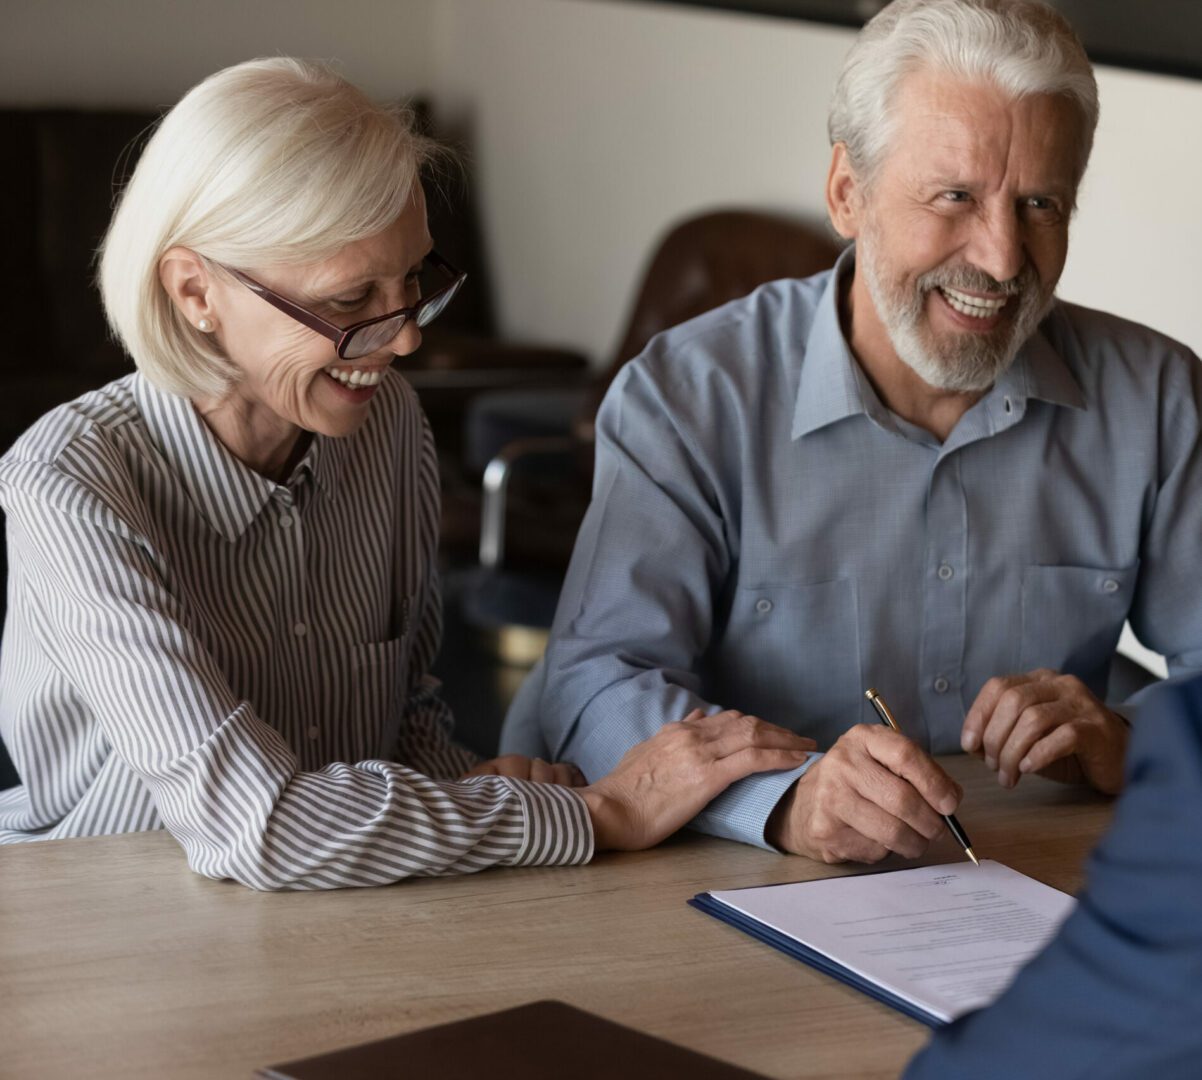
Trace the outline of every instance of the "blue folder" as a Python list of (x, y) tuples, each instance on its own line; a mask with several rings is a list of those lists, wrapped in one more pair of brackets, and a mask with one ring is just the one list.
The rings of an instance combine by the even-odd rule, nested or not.
[(856, 989), (933, 1028), (939, 1028), (947, 1025), (944, 1020), (868, 980), (794, 938), (716, 899), (709, 892), (698, 894), (687, 903), (692, 906)]

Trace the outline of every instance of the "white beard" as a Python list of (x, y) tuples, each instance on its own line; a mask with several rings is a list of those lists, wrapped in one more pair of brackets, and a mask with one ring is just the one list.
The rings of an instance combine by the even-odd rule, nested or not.
[[(1055, 289), (1042, 289), (1033, 265), (1026, 263), (1018, 275), (1003, 285), (978, 269), (965, 265), (939, 267), (920, 276), (912, 287), (896, 284), (898, 276), (876, 258), (875, 229), (867, 227), (856, 251), (857, 270), (863, 272), (868, 291), (898, 357), (932, 388), (956, 392), (980, 392), (989, 389), (1012, 363), (1020, 347), (1031, 336), (1052, 305)], [(941, 286), (1019, 298), (1013, 313), (993, 333), (966, 333), (936, 339), (924, 319), (928, 292)]]

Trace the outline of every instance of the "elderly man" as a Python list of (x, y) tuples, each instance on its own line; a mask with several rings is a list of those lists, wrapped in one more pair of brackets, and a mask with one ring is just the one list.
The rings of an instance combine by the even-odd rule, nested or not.
[[(832, 271), (803, 281), (781, 281), (658, 337), (618, 377), (599, 415), (595, 491), (564, 589), (547, 657), (514, 704), (507, 743), (537, 722), (553, 753), (600, 777), (634, 744), (692, 707), (742, 709), (814, 737), (824, 751), (796, 770), (741, 780), (692, 823), (705, 831), (832, 861), (921, 855), (959, 799), (958, 788), (925, 752), (974, 751), (1009, 788), (1031, 771), (1119, 791), (1130, 719), (1103, 702), (1111, 660), (1124, 620), (1178, 672), (1202, 668), (1202, 609), (1197, 588), (1202, 512), (1202, 367), (1188, 349), (1144, 327), (1054, 299), (1098, 115), (1096, 83), (1081, 45), (1062, 17), (1033, 0), (896, 0), (865, 27), (848, 57), (832, 103), (828, 210), (836, 231), (853, 242)], [(909, 739), (874, 724), (862, 692), (874, 685), (886, 696)]]

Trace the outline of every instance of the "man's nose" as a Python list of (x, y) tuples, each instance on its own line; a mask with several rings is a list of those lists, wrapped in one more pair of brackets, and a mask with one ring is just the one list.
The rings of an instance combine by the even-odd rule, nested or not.
[(1020, 220), (1013, 210), (999, 211), (977, 219), (968, 256), (970, 263), (991, 276), (999, 283), (1008, 282), (1019, 274), (1025, 261), (1024, 246)]

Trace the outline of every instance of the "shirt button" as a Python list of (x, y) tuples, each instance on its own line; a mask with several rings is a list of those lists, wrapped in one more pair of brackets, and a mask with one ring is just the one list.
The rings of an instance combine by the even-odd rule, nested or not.
[(293, 627), (293, 633), (298, 637), (303, 637), (307, 632), (308, 628), (306, 624), (302, 622), (296, 622)]
[(283, 528), (290, 528), (293, 524), (293, 516), (290, 514), (282, 514), (279, 518), (279, 525)]
[(1114, 579), (1105, 579), (1102, 585), (1102, 588), (1105, 593), (1112, 594), (1118, 591), (1120, 587), (1119, 582)]
[(954, 575), (954, 570), (952, 566), (947, 563), (942, 563), (938, 569), (938, 577), (943, 581), (948, 581), (952, 579)]
[(308, 728), (306, 734), (309, 740), (316, 740), (319, 735), (319, 730), (317, 726), (313, 725)]
[(939, 676), (934, 680), (933, 685), (934, 690), (940, 694), (946, 693), (950, 686), (949, 680), (943, 676)]
[(761, 614), (766, 614), (772, 610), (773, 606), (772, 602), (764, 597), (756, 601), (755, 607), (756, 611)]

